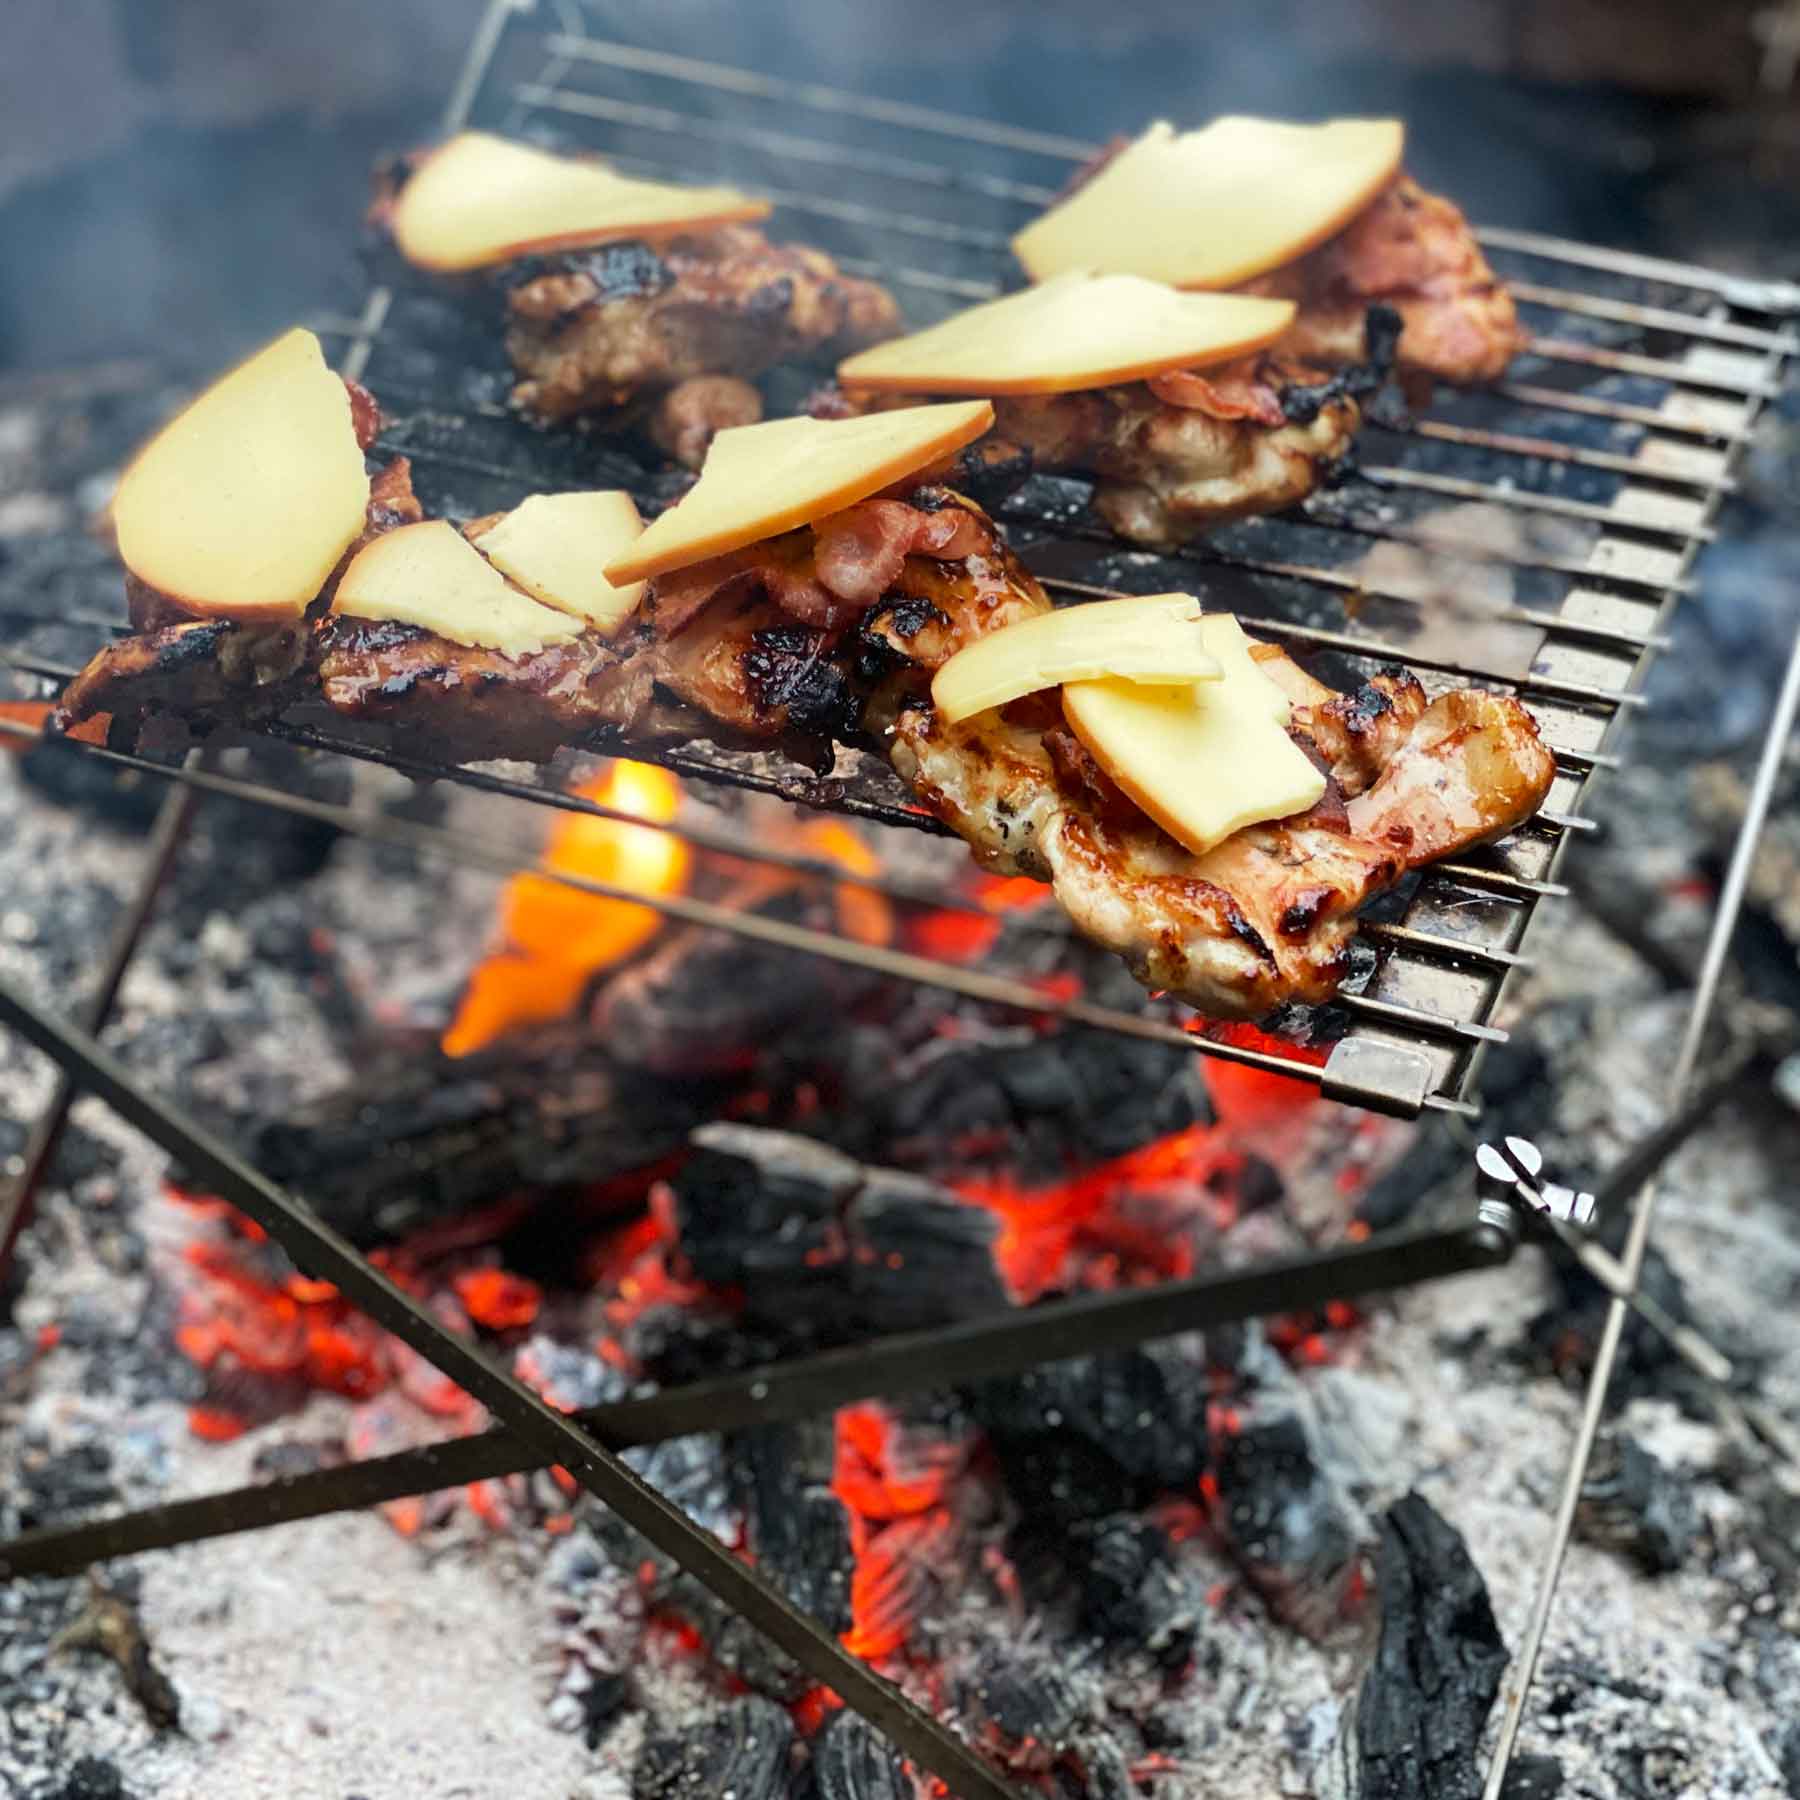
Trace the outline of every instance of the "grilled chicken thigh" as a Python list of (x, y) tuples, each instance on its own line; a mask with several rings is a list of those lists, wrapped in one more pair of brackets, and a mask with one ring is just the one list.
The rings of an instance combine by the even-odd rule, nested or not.
[(796, 358), (841, 356), (879, 341), (899, 330), (899, 311), (880, 285), (843, 274), (828, 255), (806, 247), (772, 245), (754, 225), (736, 224), (674, 239), (655, 248), (637, 241), (536, 259), (520, 267), (508, 290), (506, 348), (520, 378), (512, 397), (524, 411), (550, 423), (589, 413), (649, 408), (648, 432), (662, 447), (692, 467), (698, 467), (716, 430), (759, 420), (762, 403), (750, 381), (778, 363)]
[(1396, 364), (1401, 372), (1462, 384), (1498, 379), (1527, 340), (1517, 318), (1513, 298), (1491, 269), (1460, 209), (1447, 199), (1427, 193), (1403, 173), (1346, 227), (1314, 252), (1245, 284), (1241, 292), (1295, 300), (1300, 312), (1278, 348), (1294, 358), (1330, 366), (1354, 362), (1362, 355), (1363, 318), (1371, 303), (1394, 308), (1402, 323)]

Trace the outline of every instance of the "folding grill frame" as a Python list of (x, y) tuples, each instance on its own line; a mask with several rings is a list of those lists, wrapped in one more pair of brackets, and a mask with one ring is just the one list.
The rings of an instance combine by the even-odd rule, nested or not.
[[(1285, 519), (1250, 520), (1172, 557), (1129, 552), (1081, 521), (1079, 486), (1039, 483), (1000, 515), (1045, 584), (1070, 596), (1197, 585), (1277, 640), (1316, 650), (1353, 674), (1400, 661), (1434, 694), (1472, 676), (1520, 695), (1557, 753), (1557, 782), (1539, 819), (1479, 855), (1425, 871), (1394, 913), (1364, 928), (1377, 953), (1370, 978), (1337, 1009), (1340, 1030), (1325, 1066), (1197, 1038), (1167, 1018), (1046, 999), (1026, 984), (741, 918), (679, 897), (651, 901), (667, 913), (1010, 1005), (1315, 1080), (1330, 1097), (1401, 1115), (1477, 1112), (1469, 1097), (1538, 902), (1567, 892), (1556, 879), (1594, 773), (1606, 770), (1762, 407), (1788, 374), (1800, 289), (1513, 231), (1480, 232), (1531, 320), (1555, 317), (1504, 384), (1442, 399), (1409, 426), (1364, 433), (1391, 455)], [(615, 1450), (696, 1430), (806, 1415), (854, 1400), (992, 1375), (1232, 1319), (1390, 1288), (1505, 1260), (1518, 1232), (1491, 1204), (1430, 1226), (1286, 1261), (892, 1338), (636, 1398), (565, 1420), (445, 1328), (300, 1206), (121, 1069), (95, 1041), (198, 799), (221, 792), (492, 868), (517, 864), (493, 847), (184, 766), (70, 745), (172, 782), (159, 827), (78, 1029), (0, 985), (0, 1018), (60, 1063), (58, 1089), (27, 1149), (25, 1173), (0, 1200), (2, 1266), (76, 1089), (92, 1090), (268, 1228), (303, 1269), (323, 1276), (489, 1406), (499, 1425), (479, 1437), (0, 1543), (0, 1578), (51, 1572), (558, 1461), (967, 1800), (993, 1800), (1012, 1791), (965, 1747), (633, 1476)], [(773, 235), (821, 244), (847, 268), (887, 282), (920, 325), (1009, 281), (1007, 238), (1095, 148), (1070, 139), (605, 41), (592, 35), (579, 0), (490, 0), (444, 119), (447, 131), (471, 122), (607, 154), (623, 168), (662, 177), (736, 180), (778, 201)], [(485, 510), (569, 479), (569, 448), (655, 505), (655, 475), (587, 439), (529, 432), (469, 381), (468, 346), (441, 341), (442, 296), (424, 286), (376, 287), (358, 319), (318, 323), (343, 341), (340, 367), (372, 386), (392, 421), (381, 448), (413, 457), (428, 493), (440, 482)], [(1382, 539), (1413, 543), (1434, 560), (1432, 512), (1450, 500), (1516, 514), (1527, 530), (1505, 542), (1436, 544), (1505, 569), (1516, 590), (1487, 620), (1533, 634), (1527, 656), (1493, 672), (1407, 652), (1370, 613), (1406, 619), (1419, 595), (1373, 577), (1360, 558)], [(1627, 1199), (1724, 1089), (1687, 1094), (1800, 689), (1797, 640), (1723, 891), (1670, 1090), (1670, 1127), (1619, 1183)], [(1519, 1723), (1651, 1219), (1648, 1190), (1635, 1211), (1533, 1610), (1515, 1670), (1487, 1794), (1497, 1796)], [(681, 772), (896, 826), (936, 830), (873, 759), (842, 761), (828, 779), (703, 745), (641, 754)], [(422, 763), (346, 739), (283, 728), (288, 740), (569, 810), (609, 810), (514, 776)], [(57, 677), (69, 672), (21, 654), (0, 653), (13, 668)], [(843, 880), (842, 871), (775, 856), (806, 873)], [(900, 899), (940, 898), (877, 882)]]

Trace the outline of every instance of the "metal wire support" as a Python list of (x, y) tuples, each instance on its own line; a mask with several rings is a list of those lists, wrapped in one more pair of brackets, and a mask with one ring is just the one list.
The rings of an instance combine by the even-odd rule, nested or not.
[[(1630, 1304), (1628, 1298), (1616, 1295), (1609, 1305), (1526, 1630), (1511, 1671), (1500, 1729), (1482, 1800), (1500, 1800), (1552, 1609), (1582, 1490), (1602, 1418)], [(1674, 1113), (1687, 1096), (1725, 966), (1757, 846), (1767, 819), (1780, 766), (1800, 708), (1800, 636), (1796, 635), (1721, 893), (1682, 1038), (1667, 1086), (1667, 1106)], [(1628, 1295), (1641, 1283), (1659, 1185), (1653, 1178), (1644, 1184), (1632, 1215), (1620, 1268)]]
[[(93, 990), (77, 1014), (84, 1028), (95, 1035), (105, 1028), (118, 993), (198, 805), (199, 789), (179, 784), (164, 795), (132, 896), (116, 925)], [(76, 1089), (65, 1071), (61, 1073), (25, 1147), (20, 1171), (0, 1195), (0, 1282), (6, 1278), (19, 1238), (30, 1221), (37, 1190), (55, 1154)]]
[(922, 1768), (938, 1776), (965, 1800), (1023, 1800), (960, 1739), (843, 1647), (839, 1641), (585, 1431), (451, 1330), (298, 1202), (170, 1103), (149, 1093), (92, 1038), (57, 1021), (7, 984), (0, 983), (0, 1020), (61, 1063), (72, 1079), (181, 1161), (277, 1240), (302, 1272), (331, 1282), (368, 1317), (406, 1343), (512, 1430), (544, 1463), (560, 1463), (585, 1488), (794, 1659), (816, 1681), (834, 1691), (883, 1731)]
[[(1508, 1259), (1517, 1241), (1475, 1215), (1441, 1225), (1378, 1234), (1356, 1244), (1159, 1285), (1085, 1295), (755, 1368), (601, 1406), (574, 1416), (598, 1441), (614, 1449), (715, 1429), (722, 1417), (741, 1427), (810, 1417), (867, 1398), (885, 1398), (1019, 1373), (1047, 1363), (1115, 1350), (1276, 1310), (1304, 1310), (1495, 1265)], [(0, 1546), (0, 1577), (77, 1572), (104, 1558), (179, 1545), (541, 1467), (544, 1456), (511, 1431), (502, 1430), (71, 1526), (40, 1529)]]

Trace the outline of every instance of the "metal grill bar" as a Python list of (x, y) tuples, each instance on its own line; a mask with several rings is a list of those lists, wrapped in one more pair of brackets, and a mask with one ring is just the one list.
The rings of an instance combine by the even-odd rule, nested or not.
[(682, 1566), (813, 1676), (852, 1703), (922, 1765), (976, 1800), (1022, 1800), (968, 1746), (841, 1646), (836, 1637), (798, 1609), (761, 1574), (737, 1557), (571, 1420), (434, 1317), (426, 1304), (406, 1293), (345, 1240), (167, 1101), (151, 1095), (91, 1038), (59, 1023), (9, 986), (0, 982), (0, 1020), (50, 1056), (123, 1119), (170, 1152), (277, 1241), (304, 1273), (329, 1281), (372, 1321), (392, 1333), (479, 1402), (546, 1461), (558, 1463), (632, 1528)]
[(1517, 301), (1566, 313), (1677, 333), (1699, 340), (1783, 354), (1800, 351), (1800, 341), (1788, 332), (1774, 332), (1710, 319), (1670, 308), (1626, 302), (1565, 288), (1550, 287), (1511, 277), (1506, 284)]
[[(955, 1325), (877, 1339), (847, 1349), (771, 1364), (605, 1405), (573, 1415), (577, 1424), (612, 1450), (718, 1429), (723, 1418), (737, 1429), (813, 1416), (862, 1399), (898, 1396), (1025, 1372), (1040, 1365), (1119, 1349), (1276, 1310), (1303, 1310), (1504, 1262), (1511, 1253), (1510, 1239), (1479, 1221), (1374, 1235), (1363, 1243), (1161, 1285), (1080, 1296)], [(102, 1559), (179, 1545), (541, 1467), (542, 1455), (502, 1428), (332, 1469), (79, 1524), (33, 1531), (0, 1546), (0, 1578), (77, 1572)]]

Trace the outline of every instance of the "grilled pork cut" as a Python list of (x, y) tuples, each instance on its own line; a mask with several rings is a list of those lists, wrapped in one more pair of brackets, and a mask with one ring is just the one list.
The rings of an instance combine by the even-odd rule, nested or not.
[(913, 486), (653, 581), (635, 618), (613, 639), (590, 632), (517, 658), (452, 642), (416, 626), (314, 613), (279, 626), (214, 620), (164, 623), (101, 651), (66, 692), (61, 728), (128, 744), (157, 713), (174, 713), (203, 729), (312, 709), (368, 724), (439, 761), (549, 757), (564, 744), (616, 749), (675, 735), (785, 747), (826, 763), (837, 741), (883, 749), (926, 807), (965, 839), (984, 866), (1046, 880), (1081, 931), (1123, 955), (1140, 979), (1218, 1017), (1259, 1017), (1285, 1002), (1326, 1000), (1343, 977), (1357, 910), (1412, 868), (1499, 836), (1528, 817), (1546, 793), (1554, 768), (1528, 712), (1513, 698), (1466, 689), (1428, 700), (1412, 676), (1392, 670), (1342, 696), (1314, 681), (1276, 648), (1256, 646), (1261, 666), (1292, 702), (1291, 734), (1329, 776), (1324, 797), (1303, 815), (1241, 830), (1202, 856), (1183, 848), (1131, 802), (1065, 727), (1053, 692), (948, 725), (930, 705), (931, 674), (966, 644), (1049, 609), (1049, 599), (975, 504), (939, 486)]
[(1512, 296), (1491, 269), (1459, 207), (1444, 197), (1427, 193), (1403, 173), (1331, 240), (1291, 264), (1246, 283), (1240, 292), (1295, 300), (1299, 315), (1278, 348), (1288, 356), (1329, 366), (1352, 363), (1362, 355), (1363, 316), (1372, 303), (1393, 308), (1401, 322), (1396, 365), (1401, 372), (1463, 385), (1499, 379), (1527, 341)]
[(652, 246), (636, 241), (530, 260), (515, 271), (507, 295), (506, 349), (521, 378), (512, 397), (523, 410), (549, 423), (585, 414), (624, 411), (643, 419), (648, 433), (666, 452), (697, 469), (716, 430), (758, 421), (763, 409), (752, 379), (785, 360), (844, 355), (892, 336), (900, 327), (898, 308), (881, 285), (844, 274), (827, 254), (804, 246), (771, 244), (756, 226), (735, 223)]

